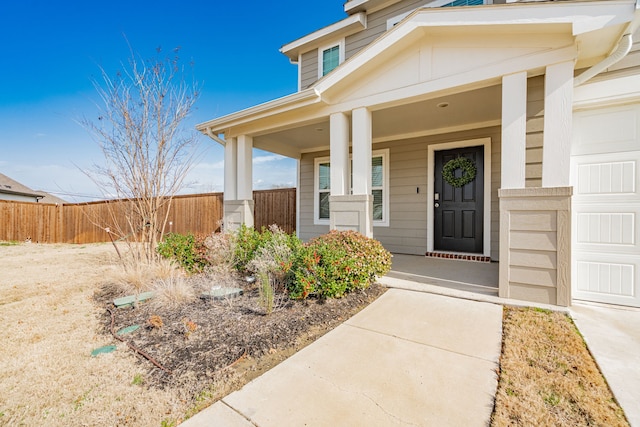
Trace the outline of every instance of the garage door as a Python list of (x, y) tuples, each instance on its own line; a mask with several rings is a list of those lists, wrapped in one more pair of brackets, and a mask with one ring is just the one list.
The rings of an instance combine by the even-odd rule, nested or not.
[(579, 112), (574, 115), (574, 139), (572, 145), (571, 173), (574, 189), (572, 227), (572, 282), (574, 299), (640, 307), (640, 182), (639, 178), (640, 156), (640, 104)]

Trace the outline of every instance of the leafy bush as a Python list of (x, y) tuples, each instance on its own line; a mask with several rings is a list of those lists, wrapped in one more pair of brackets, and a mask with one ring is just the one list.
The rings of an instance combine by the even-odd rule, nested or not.
[(247, 266), (255, 256), (256, 252), (268, 241), (271, 239), (271, 232), (264, 228), (260, 231), (256, 230), (252, 227), (248, 227), (243, 224), (233, 235), (234, 259), (236, 268), (242, 272), (247, 271)]
[(354, 290), (366, 288), (375, 280), (376, 276), (382, 276), (390, 270), (391, 264), (391, 254), (383, 248), (378, 241), (366, 237), (359, 233), (350, 231), (333, 231), (328, 234), (313, 239), (299, 249), (294, 259), (290, 275), (292, 279), (289, 283), (289, 293), (291, 297), (299, 299), (314, 295), (323, 298), (341, 297), (345, 294)]
[(385, 249), (379, 241), (365, 236), (355, 231), (342, 231), (332, 230), (331, 232), (317, 238), (322, 240), (333, 246), (342, 247), (346, 252), (348, 257), (354, 260), (355, 264), (350, 272), (359, 288), (365, 288), (375, 281), (376, 277), (382, 277), (390, 271), (392, 262), (392, 256), (390, 252)]
[(173, 259), (189, 273), (196, 273), (201, 272), (208, 263), (207, 256), (207, 248), (205, 244), (205, 237), (201, 236), (196, 236), (191, 233), (185, 234), (171, 233), (166, 235), (163, 241), (159, 243), (156, 250), (162, 257), (166, 258)]

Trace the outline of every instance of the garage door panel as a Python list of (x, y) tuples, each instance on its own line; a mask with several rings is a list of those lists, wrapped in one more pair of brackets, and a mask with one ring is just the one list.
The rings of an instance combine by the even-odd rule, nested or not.
[(576, 113), (574, 123), (574, 139), (572, 143), (571, 175), (574, 188), (572, 224), (572, 285), (574, 298), (600, 302), (640, 307), (640, 105), (603, 108), (586, 112)]
[(574, 217), (574, 250), (599, 251), (611, 250), (618, 253), (640, 254), (640, 229), (639, 225), (640, 217), (640, 206), (609, 205), (603, 206), (584, 205), (578, 206), (574, 205), (575, 212)]
[(638, 258), (634, 256), (605, 255), (598, 254), (583, 254), (574, 260), (574, 298), (595, 301), (617, 304), (637, 306), (640, 302), (640, 297), (638, 293), (638, 288), (640, 267)]
[(623, 106), (589, 111), (576, 114), (574, 118), (574, 141), (572, 145), (572, 154), (578, 155), (583, 154), (623, 152), (637, 150), (640, 132), (640, 110), (637, 105)]
[(621, 153), (575, 156), (573, 157), (574, 179), (574, 194), (579, 195), (581, 201), (601, 201), (600, 196), (609, 197), (613, 200), (621, 200), (626, 202), (630, 200), (640, 200), (640, 177), (638, 173), (638, 166), (640, 162), (640, 151), (626, 152), (622, 158)]

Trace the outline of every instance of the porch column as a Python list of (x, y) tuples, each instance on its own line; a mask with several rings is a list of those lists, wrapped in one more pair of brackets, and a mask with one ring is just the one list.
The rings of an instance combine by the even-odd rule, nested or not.
[(500, 205), (500, 270), (499, 293), (501, 297), (565, 306), (571, 305), (571, 204), (572, 188), (570, 184), (570, 150), (572, 119), (573, 87), (573, 60), (547, 66), (545, 77), (545, 91), (543, 143), (542, 187), (505, 187), (505, 181), (514, 184), (505, 173), (505, 168), (510, 168), (511, 159), (504, 152), (507, 145), (503, 135), (502, 187), (499, 191)]
[(330, 172), (331, 196), (341, 196), (349, 194), (349, 117), (344, 113), (335, 113), (330, 116)]
[[(349, 118), (347, 114), (341, 113), (332, 114), (330, 118), (331, 129), (330, 134), (331, 189), (330, 202), (330, 228), (338, 230), (354, 230), (372, 238), (373, 233), (371, 222), (372, 214), (371, 177), (371, 113), (367, 110), (363, 108), (353, 111), (352, 117), (353, 139), (353, 168), (352, 172), (353, 180), (353, 195), (349, 187), (350, 176), (349, 143)], [(368, 179), (364, 178), (368, 168)]]
[[(225, 147), (225, 185), (224, 208), (224, 226), (226, 230), (233, 230), (238, 229), (242, 223), (249, 227), (254, 227), (254, 206), (252, 184), (252, 151), (253, 147), (252, 138), (246, 135), (241, 135), (236, 138), (230, 138)], [(233, 165), (229, 168), (228, 169), (228, 165)]]
[(224, 147), (224, 201), (231, 200), (236, 200), (237, 196), (237, 138), (228, 138)]
[(501, 160), (501, 188), (525, 188), (526, 152), (526, 124), (527, 102), (527, 71), (502, 77), (502, 134), (501, 139), (502, 143)]
[(547, 66), (545, 78), (545, 97), (542, 176), (542, 187), (561, 187), (570, 185), (570, 157), (572, 122), (573, 90), (573, 83), (574, 61), (568, 61), (561, 63)]

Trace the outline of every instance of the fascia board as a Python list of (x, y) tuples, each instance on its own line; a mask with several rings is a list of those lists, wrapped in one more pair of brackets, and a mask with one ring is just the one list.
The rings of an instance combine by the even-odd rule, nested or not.
[[(317, 82), (314, 86), (319, 95), (325, 99), (328, 90), (386, 49), (391, 47), (421, 28), (453, 27), (468, 28), (474, 26), (486, 27), (490, 26), (536, 24), (571, 24), (573, 35), (631, 21), (634, 15), (636, 0), (605, 0), (583, 3), (535, 3), (503, 5), (494, 5), (479, 7), (441, 9), (422, 8), (415, 11), (394, 28), (383, 35), (375, 42), (359, 52), (324, 78)], [(532, 25), (527, 25), (527, 31), (531, 31)]]
[(280, 52), (285, 55), (293, 61), (297, 61), (299, 53), (304, 53), (326, 42), (330, 39), (341, 38), (358, 32), (366, 28), (367, 20), (365, 13), (357, 13), (329, 26), (323, 28), (299, 39), (285, 45), (281, 47)]
[(370, 13), (380, 10), (393, 4), (397, 3), (402, 0), (348, 0), (344, 5), (344, 11), (349, 14), (351, 14), (364, 11)]
[(287, 111), (318, 102), (320, 99), (314, 89), (310, 88), (303, 91), (280, 98), (215, 119), (195, 125), (197, 130), (206, 134), (209, 132), (218, 133), (223, 133), (225, 129), (236, 126), (271, 115)]
[(422, 8), (415, 16), (420, 25), (434, 27), (443, 26), (467, 26), (523, 24), (549, 24), (564, 23), (573, 25), (573, 35), (596, 30), (609, 26), (628, 22), (632, 19), (636, 0), (602, 0), (585, 2), (523, 3), (504, 5), (491, 5), (479, 7), (463, 8)]
[(24, 196), (35, 198), (41, 198), (45, 197), (42, 194), (26, 192), (16, 191), (6, 189), (2, 189), (1, 191), (0, 189), (0, 193)]

